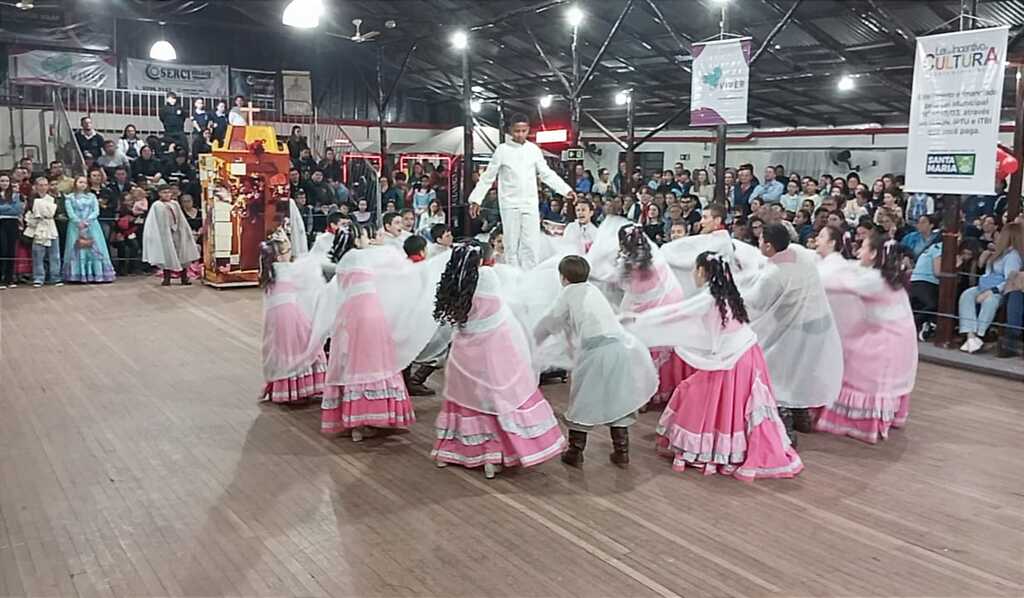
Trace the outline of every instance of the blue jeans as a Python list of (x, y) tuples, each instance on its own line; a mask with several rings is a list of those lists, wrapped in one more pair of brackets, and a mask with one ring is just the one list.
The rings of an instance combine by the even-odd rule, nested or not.
[(39, 244), (33, 244), (32, 249), (33, 271), (33, 280), (34, 284), (43, 284), (47, 279), (46, 275), (47, 271), (45, 262), (48, 261), (49, 283), (56, 283), (62, 282), (61, 263), (58, 239), (53, 239), (49, 247)]
[(1019, 340), (1022, 336), (1022, 332), (1020, 328), (1024, 323), (1024, 291), (1015, 291), (1006, 294), (1007, 304), (1007, 324), (1011, 327), (1006, 329), (1006, 340)]
[(991, 295), (978, 306), (977, 298), (981, 293), (978, 287), (970, 287), (961, 294), (959, 301), (959, 328), (961, 334), (974, 333), (981, 337), (985, 335), (996, 314), (1001, 302), (1002, 296), (993, 289)]

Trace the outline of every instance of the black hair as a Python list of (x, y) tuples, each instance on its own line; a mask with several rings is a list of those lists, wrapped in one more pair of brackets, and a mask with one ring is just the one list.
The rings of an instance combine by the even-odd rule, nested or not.
[(429, 231), (431, 239), (436, 243), (438, 240), (448, 229), (447, 225), (443, 223), (436, 223), (430, 227)]
[(840, 254), (845, 257), (848, 253), (846, 246), (847, 236), (839, 227), (828, 225), (823, 229), (829, 231), (830, 242), (835, 252)]
[[(401, 218), (400, 214), (396, 212), (389, 212), (384, 214), (383, 218), (382, 223), (386, 226), (392, 223), (395, 218)], [(365, 198), (361, 198), (361, 200), (365, 200)]]
[(569, 282), (574, 284), (586, 282), (589, 278), (590, 268), (589, 263), (583, 257), (575, 255), (570, 255), (563, 258), (558, 265), (559, 274)]
[(731, 312), (732, 318), (742, 323), (749, 323), (749, 318), (742, 298), (736, 286), (730, 266), (720, 254), (710, 251), (705, 251), (698, 255), (695, 266), (704, 272), (709, 292), (714, 299), (720, 314), (722, 326), (726, 327)]
[(327, 217), (327, 224), (335, 224), (339, 223), (342, 219), (342, 215), (338, 212), (331, 212)]
[(530, 123), (529, 117), (525, 114), (520, 112), (516, 112), (511, 114), (507, 120), (509, 128), (511, 129), (511, 127), (518, 123), (526, 123), (528, 126)]
[(865, 240), (869, 247), (876, 252), (872, 267), (880, 271), (882, 277), (892, 289), (906, 288), (907, 278), (903, 260), (903, 255), (899, 245), (895, 240), (889, 238), (884, 232), (874, 229)]
[(406, 255), (409, 256), (418, 255), (426, 249), (427, 243), (425, 239), (418, 235), (412, 235), (406, 239), (403, 244), (403, 249)]
[[(724, 223), (726, 216), (727, 212), (726, 207), (718, 203), (713, 203), (705, 208), (704, 207), (704, 211), (706, 211), (714, 218), (718, 218)], [(699, 197), (698, 199), (698, 205), (699, 203)]]
[(791, 241), (790, 235), (788, 229), (780, 223), (776, 223), (766, 224), (762, 230), (762, 238), (764, 242), (772, 246), (778, 253), (787, 249)]
[(474, 241), (460, 243), (454, 246), (451, 256), (442, 275), (437, 287), (435, 305), (433, 316), (436, 321), (461, 328), (466, 324), (479, 278), (479, 268), (484, 258), (482, 244)]
[(620, 251), (620, 261), (623, 272), (627, 277), (637, 270), (646, 271), (652, 266), (653, 258), (650, 243), (645, 236), (641, 227), (633, 224), (628, 224), (621, 227), (618, 232)]
[(356, 221), (351, 221), (345, 226), (341, 226), (335, 233), (331, 249), (329, 253), (330, 260), (335, 263), (339, 262), (347, 252), (355, 248), (355, 241), (362, 235), (363, 229)]
[(279, 255), (279, 242), (272, 239), (264, 240), (260, 245), (259, 280), (259, 286), (268, 292), (276, 281), (276, 276), (274, 266), (278, 259)]

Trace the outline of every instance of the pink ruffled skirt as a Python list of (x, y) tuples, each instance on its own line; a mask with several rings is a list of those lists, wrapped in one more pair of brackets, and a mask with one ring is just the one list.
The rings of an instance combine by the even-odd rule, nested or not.
[(695, 370), (686, 365), (694, 373), (685, 378), (675, 390), (659, 421), (657, 445), (659, 452), (673, 459), (673, 470), (682, 471), (688, 466), (702, 470), (706, 476), (717, 473), (748, 481), (758, 478), (791, 478), (803, 469), (802, 461), (791, 445), (779, 416), (762, 350), (756, 344), (744, 354), (732, 369), (715, 371)]
[(815, 426), (815, 430), (829, 433), (848, 436), (872, 444), (887, 438), (890, 428), (900, 428), (905, 426), (909, 415), (910, 394), (887, 396), (869, 395), (855, 391), (844, 385), (837, 399), (833, 405), (820, 410)]
[(437, 439), (431, 454), (433, 460), (474, 468), (487, 464), (530, 467), (560, 455), (564, 445), (564, 440), (555, 415), (539, 389), (524, 403), (512, 413), (500, 416), (479, 412), (445, 400), (435, 423)]
[(397, 373), (385, 379), (365, 384), (352, 384), (343, 387), (331, 385), (326, 387), (321, 406), (321, 434), (333, 435), (361, 426), (379, 428), (408, 429), (415, 421), (415, 414), (401, 374)]
[(275, 403), (287, 403), (304, 401), (322, 394), (325, 388), (326, 365), (318, 360), (311, 368), (296, 376), (267, 382), (264, 389), (265, 396)]
[(657, 392), (648, 404), (646, 408), (659, 407), (667, 404), (679, 384), (685, 379), (697, 371), (677, 355), (674, 350), (670, 349), (651, 349), (652, 360), (658, 368), (659, 386)]

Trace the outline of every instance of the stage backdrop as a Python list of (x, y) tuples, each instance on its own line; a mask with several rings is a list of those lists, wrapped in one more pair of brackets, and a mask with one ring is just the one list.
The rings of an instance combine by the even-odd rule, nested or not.
[(8, 57), (8, 76), (12, 82), (24, 84), (48, 84), (107, 89), (117, 88), (117, 69), (113, 56), (86, 53), (36, 50), (10, 50)]
[(692, 57), (690, 126), (712, 126), (722, 124), (747, 124), (747, 111), (749, 84), (749, 62), (751, 54), (751, 38), (740, 38), (692, 44)]
[(232, 96), (242, 95), (253, 102), (258, 107), (271, 110), (277, 110), (279, 82), (279, 73), (270, 71), (230, 68)]
[(229, 91), (228, 67), (223, 65), (192, 65), (131, 58), (126, 58), (125, 83), (128, 89), (148, 91), (173, 91), (180, 94), (216, 98), (227, 98)]
[(907, 191), (959, 194), (993, 194), (1006, 54), (1008, 27), (997, 27), (943, 34), (917, 38), (917, 43), (910, 114), (906, 171), (906, 187)]
[(288, 115), (312, 115), (313, 111), (311, 79), (310, 71), (282, 71), (282, 78), (284, 109), (284, 113)]

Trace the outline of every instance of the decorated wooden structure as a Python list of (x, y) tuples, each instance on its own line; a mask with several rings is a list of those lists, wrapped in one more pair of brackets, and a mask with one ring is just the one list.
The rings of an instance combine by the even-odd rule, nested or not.
[(203, 279), (206, 284), (216, 287), (253, 286), (259, 282), (260, 245), (289, 215), (287, 174), (290, 167), (289, 153), (277, 141), (273, 126), (250, 125), (246, 126), (229, 126), (223, 144), (216, 145), (211, 153), (200, 156), (200, 175), (203, 191), (206, 232), (203, 239)]

